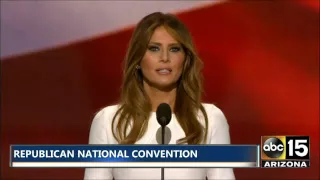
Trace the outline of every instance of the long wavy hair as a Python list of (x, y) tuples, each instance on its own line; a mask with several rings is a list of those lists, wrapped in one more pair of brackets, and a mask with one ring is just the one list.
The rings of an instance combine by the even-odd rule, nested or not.
[[(137, 68), (145, 53), (152, 35), (156, 28), (163, 26), (171, 36), (175, 38), (182, 46), (185, 54), (185, 59), (182, 74), (177, 83), (176, 103), (174, 108), (176, 117), (186, 136), (176, 142), (179, 144), (199, 144), (206, 142), (207, 136), (208, 118), (205, 110), (201, 103), (202, 85), (202, 81), (201, 70), (203, 65), (195, 50), (190, 33), (183, 23), (179, 19), (173, 15), (156, 12), (146, 16), (139, 22), (132, 35), (124, 62), (124, 71), (120, 99), (119, 108), (113, 118), (112, 125), (112, 131), (113, 135), (120, 144), (134, 144), (145, 134), (152, 109), (150, 100), (143, 87), (143, 79), (141, 71)], [(199, 109), (202, 113), (204, 118), (204, 126), (199, 120)]]

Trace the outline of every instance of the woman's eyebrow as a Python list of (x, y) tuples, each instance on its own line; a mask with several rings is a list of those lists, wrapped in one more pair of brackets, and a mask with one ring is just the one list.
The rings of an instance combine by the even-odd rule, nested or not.
[[(148, 44), (153, 44), (161, 46), (162, 44), (158, 42), (151, 42)], [(180, 45), (180, 43), (170, 43), (169, 46)]]

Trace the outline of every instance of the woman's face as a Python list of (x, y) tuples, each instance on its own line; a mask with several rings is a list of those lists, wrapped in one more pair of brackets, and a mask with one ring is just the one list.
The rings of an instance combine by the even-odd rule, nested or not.
[(175, 87), (177, 82), (180, 77), (182, 73), (184, 60), (185, 58), (185, 54), (182, 47), (166, 30), (163, 26), (156, 28), (151, 38), (144, 56), (140, 62), (141, 70), (144, 78), (144, 83), (148, 83), (146, 84), (157, 88), (165, 89), (171, 87)]

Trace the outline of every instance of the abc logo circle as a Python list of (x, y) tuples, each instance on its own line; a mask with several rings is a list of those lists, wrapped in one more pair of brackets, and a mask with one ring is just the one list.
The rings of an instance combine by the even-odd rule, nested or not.
[(279, 158), (282, 154), (284, 151), (284, 144), (277, 138), (269, 138), (264, 142), (263, 149), (264, 154), (268, 156), (270, 158)]

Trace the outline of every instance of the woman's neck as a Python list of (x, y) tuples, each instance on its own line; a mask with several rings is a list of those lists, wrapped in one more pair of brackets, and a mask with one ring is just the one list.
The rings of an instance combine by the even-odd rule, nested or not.
[(146, 93), (149, 97), (151, 102), (152, 107), (152, 111), (154, 112), (156, 111), (158, 106), (162, 103), (168, 103), (171, 108), (173, 113), (174, 111), (174, 107), (176, 99), (176, 87), (169, 89), (171, 90), (166, 90), (164, 91), (157, 88), (151, 86), (146, 83), (144, 85), (144, 89)]

